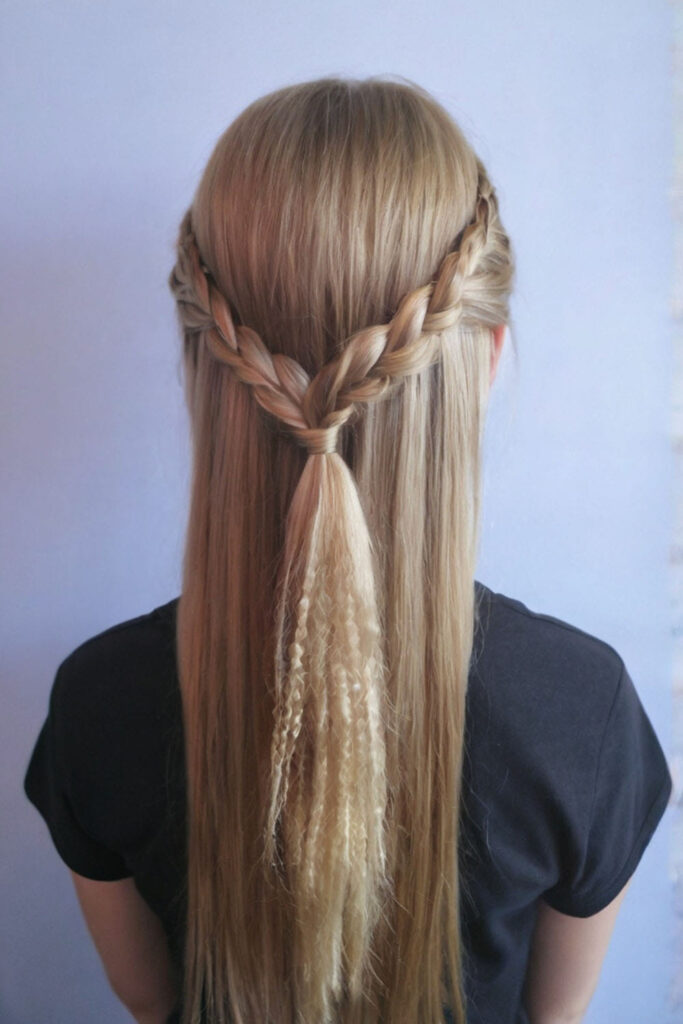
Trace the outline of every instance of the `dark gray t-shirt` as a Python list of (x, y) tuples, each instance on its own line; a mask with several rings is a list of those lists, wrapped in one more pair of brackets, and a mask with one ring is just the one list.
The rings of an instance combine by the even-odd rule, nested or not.
[[(539, 897), (563, 913), (584, 917), (598, 912), (619, 893), (635, 869), (664, 812), (672, 790), (672, 778), (660, 744), (620, 655), (607, 643), (553, 616), (542, 614), (475, 581), (478, 617), (467, 698), (462, 817), (461, 873), (463, 948), (468, 1024), (528, 1024), (521, 993)], [(185, 801), (181, 703), (175, 659), (175, 599), (150, 612), (115, 625), (82, 643), (60, 663), (50, 694), (49, 711), (33, 749), (24, 782), (25, 793), (45, 819), (59, 855), (75, 872), (94, 879), (113, 880), (133, 875), (139, 891), (162, 921), (175, 959), (181, 958), (185, 900)]]

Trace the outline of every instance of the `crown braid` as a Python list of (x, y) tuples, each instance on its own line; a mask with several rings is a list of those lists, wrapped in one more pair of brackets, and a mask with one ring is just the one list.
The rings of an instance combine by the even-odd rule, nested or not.
[(252, 387), (255, 398), (268, 412), (289, 427), (293, 436), (311, 454), (327, 454), (336, 451), (338, 434), (358, 403), (378, 401), (403, 378), (417, 373), (440, 359), (440, 332), (453, 327), (462, 317), (467, 281), (476, 270), (486, 246), (498, 198), (478, 157), (478, 184), (474, 215), (442, 262), (436, 279), (406, 294), (389, 324), (364, 327), (351, 336), (340, 354), (322, 367), (312, 379), (297, 361), (282, 353), (270, 353), (256, 331), (245, 325), (235, 325), (228, 302), (215, 283), (211, 270), (203, 262), (193, 229), (191, 206), (182, 219), (177, 246), (177, 260), (169, 278), (186, 334), (202, 334), (214, 358), (230, 366), (239, 379)]

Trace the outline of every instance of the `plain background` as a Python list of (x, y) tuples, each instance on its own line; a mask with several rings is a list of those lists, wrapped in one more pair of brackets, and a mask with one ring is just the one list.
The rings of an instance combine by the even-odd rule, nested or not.
[[(491, 0), (417, 3), (209, 2), (21, 3), (2, 3), (2, 374), (2, 765), (2, 963), (0, 1018), (4, 1024), (121, 1024), (130, 1018), (110, 992), (78, 907), (66, 868), (54, 851), (46, 827), (23, 795), (22, 780), (58, 662), (81, 641), (116, 622), (150, 610), (178, 593), (188, 482), (188, 442), (179, 371), (179, 345), (168, 281), (176, 229), (211, 150), (223, 128), (254, 97), (291, 82), (325, 75), (402, 74), (424, 85), (455, 115), (490, 171), (519, 263), (513, 317), (520, 359), (515, 366), (507, 339), (488, 426), (480, 579), (537, 609), (563, 618), (611, 642), (623, 656), (667, 755), (670, 749), (671, 649), (667, 579), (672, 467), (668, 434), (671, 329), (672, 17), (669, 3), (650, 0), (496, 3)], [(667, 860), (671, 806), (644, 856), (621, 911), (587, 1024), (662, 1022), (673, 966), (673, 913)]]

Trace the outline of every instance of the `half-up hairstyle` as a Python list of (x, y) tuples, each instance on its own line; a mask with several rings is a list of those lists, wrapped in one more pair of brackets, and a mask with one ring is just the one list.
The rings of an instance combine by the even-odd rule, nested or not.
[(219, 138), (180, 228), (171, 279), (182, 332), (186, 395), (193, 439), (193, 474), (177, 625), (177, 658), (182, 697), (187, 785), (187, 912), (183, 964), (183, 1024), (380, 1024), (431, 1024), (443, 1021), (444, 1005), (458, 1024), (466, 1022), (460, 925), (459, 816), (467, 682), (476, 617), (474, 574), (478, 541), (480, 462), (494, 326), (508, 322), (513, 259), (486, 170), (451, 117), (428, 93), (410, 81), (327, 78), (282, 88), (250, 104)]

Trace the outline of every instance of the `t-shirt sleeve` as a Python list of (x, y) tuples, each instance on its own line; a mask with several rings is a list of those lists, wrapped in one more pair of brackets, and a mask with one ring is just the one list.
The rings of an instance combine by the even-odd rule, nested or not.
[[(65, 675), (66, 661), (59, 667), (50, 693), (49, 710), (35, 743), (24, 779), (24, 791), (30, 802), (37, 808), (47, 825), (57, 852), (68, 867), (80, 875), (97, 880), (117, 880), (132, 875), (122, 855), (105, 845), (90, 834), (82, 822), (83, 814), (75, 805), (73, 780), (78, 776), (81, 792), (83, 779), (89, 769), (75, 741), (80, 730), (88, 730), (88, 721), (73, 721), (75, 708), (69, 707)], [(96, 787), (97, 772), (92, 772), (92, 785)], [(97, 800), (97, 792), (92, 792), (92, 798)]]
[(571, 843), (572, 854), (563, 865), (561, 877), (552, 888), (543, 893), (543, 900), (562, 913), (585, 918), (604, 908), (620, 892), (635, 870), (663, 815), (672, 791), (673, 781), (664, 752), (627, 670), (623, 667), (606, 723), (598, 754), (593, 792), (585, 822), (578, 823), (576, 843)]

